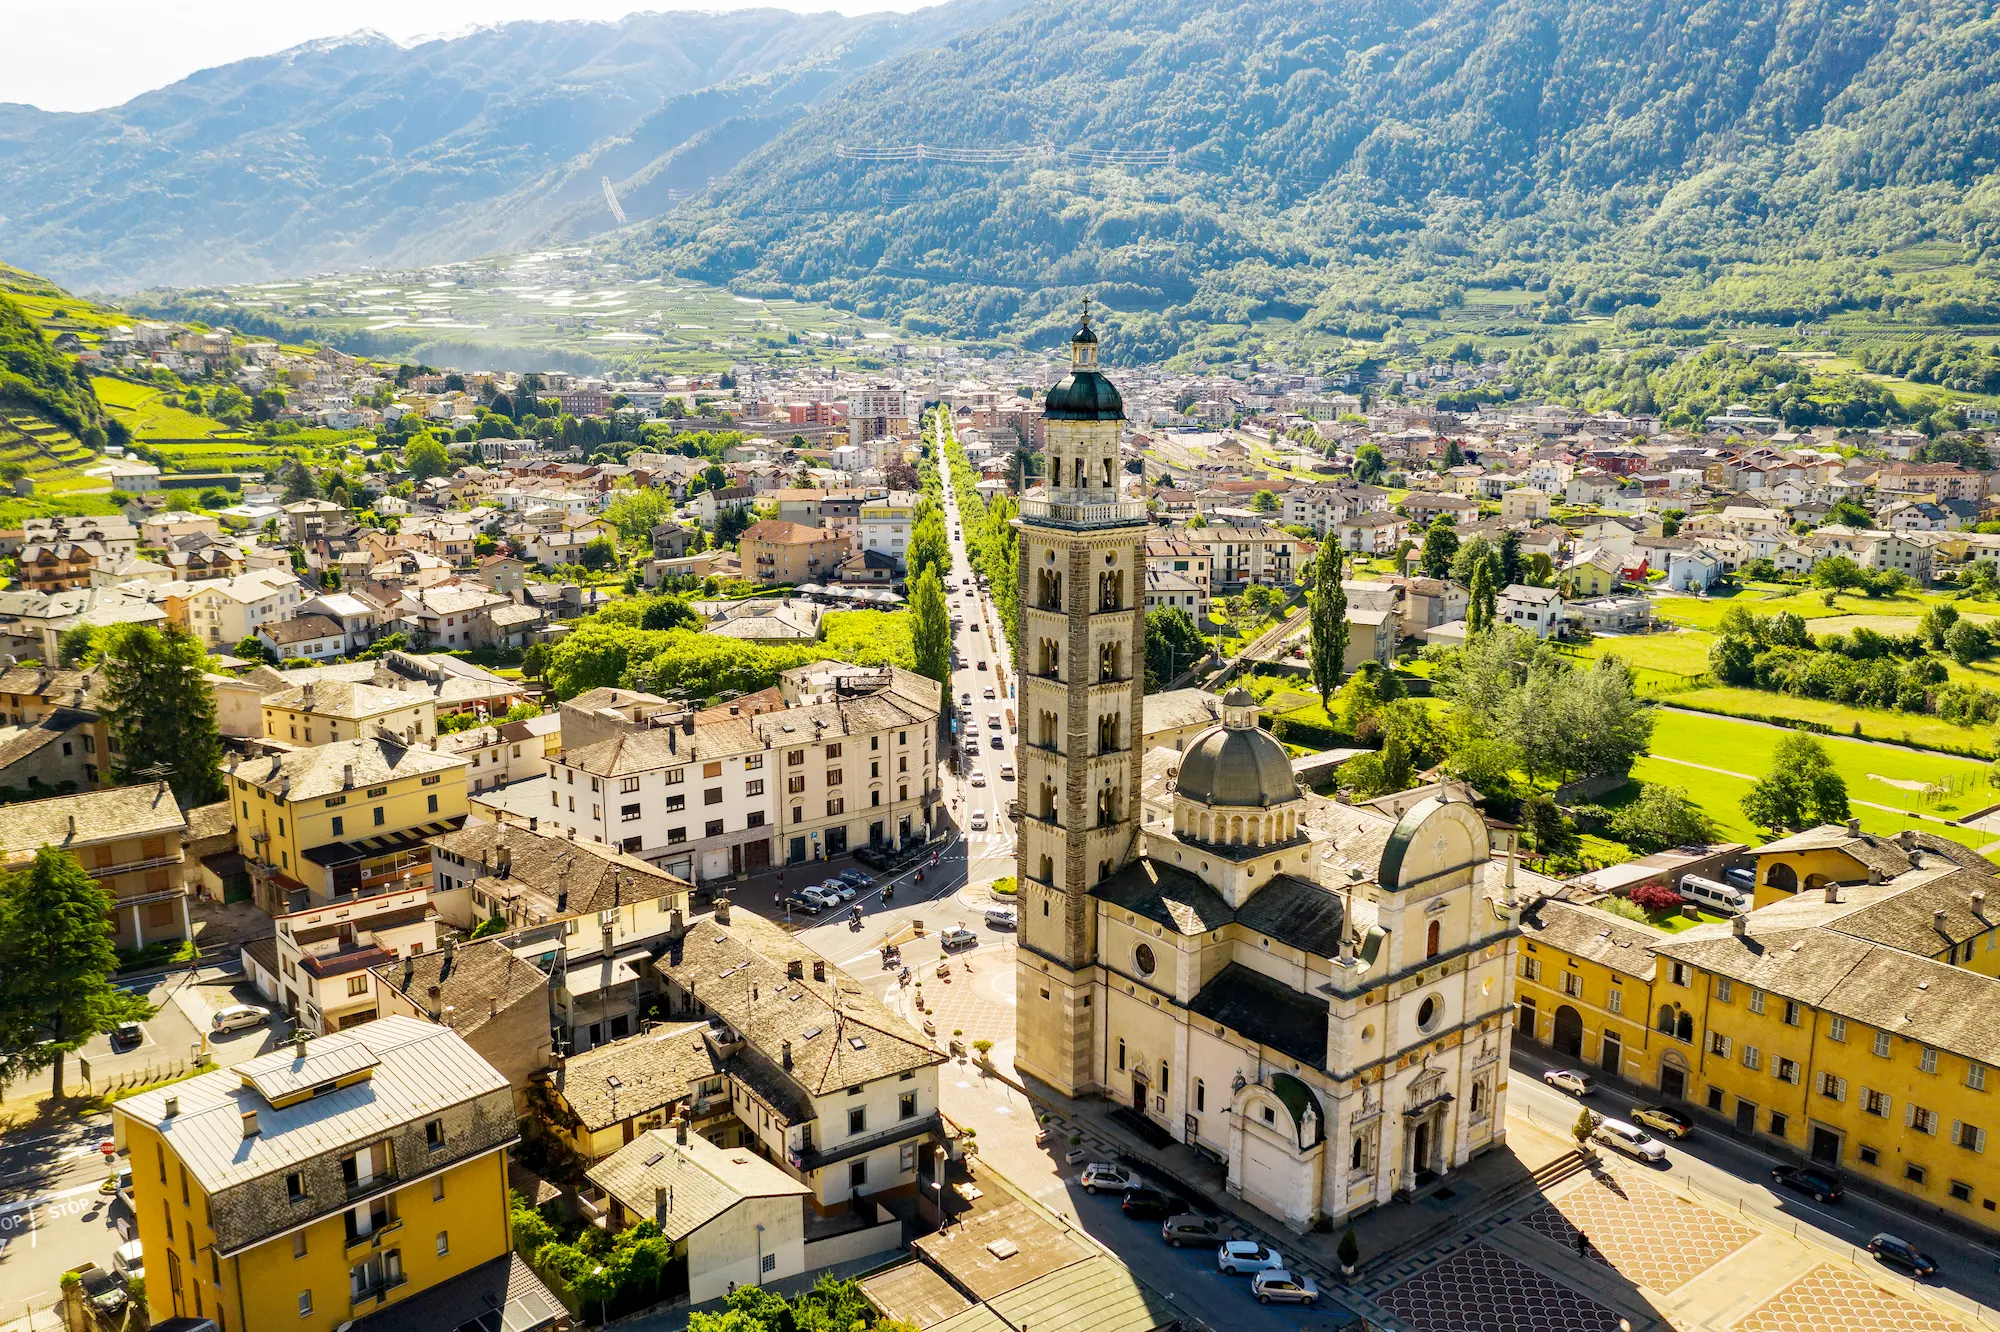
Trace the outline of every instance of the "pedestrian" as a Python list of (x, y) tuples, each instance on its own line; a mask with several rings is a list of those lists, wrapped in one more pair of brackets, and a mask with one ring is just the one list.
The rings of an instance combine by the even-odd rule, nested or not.
[(1578, 1229), (1575, 1234), (1575, 1245), (1577, 1253), (1580, 1258), (1588, 1258), (1589, 1254), (1590, 1243), (1585, 1233)]

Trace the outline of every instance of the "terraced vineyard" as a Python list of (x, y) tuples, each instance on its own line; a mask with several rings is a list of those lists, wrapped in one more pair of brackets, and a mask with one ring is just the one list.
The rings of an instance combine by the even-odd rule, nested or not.
[(19, 463), (35, 484), (37, 493), (59, 493), (110, 489), (100, 478), (84, 476), (84, 469), (97, 461), (97, 455), (61, 426), (41, 417), (0, 407), (0, 465)]

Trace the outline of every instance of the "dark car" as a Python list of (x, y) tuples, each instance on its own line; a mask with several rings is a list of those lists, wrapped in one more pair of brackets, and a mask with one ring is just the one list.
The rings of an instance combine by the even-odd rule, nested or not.
[(1842, 1194), (1837, 1179), (1830, 1173), (1820, 1168), (1784, 1166), (1772, 1170), (1771, 1175), (1775, 1183), (1809, 1195), (1818, 1203), (1838, 1203)]
[(1878, 1233), (1868, 1241), (1867, 1250), (1879, 1260), (1903, 1268), (1918, 1277), (1934, 1276), (1938, 1270), (1936, 1262), (1906, 1241), (1886, 1233)]
[(1180, 1213), (1167, 1218), (1162, 1227), (1162, 1238), (1172, 1246), (1178, 1248), (1184, 1243), (1190, 1243), (1205, 1247), (1219, 1242), (1221, 1227), (1218, 1219), (1194, 1213)]
[(784, 899), (784, 903), (790, 910), (809, 915), (818, 915), (822, 909), (819, 903), (797, 894), (791, 894)]
[(1122, 1209), (1126, 1215), (1135, 1219), (1162, 1219), (1185, 1211), (1187, 1206), (1184, 1200), (1160, 1190), (1147, 1187), (1131, 1189), (1123, 1196)]

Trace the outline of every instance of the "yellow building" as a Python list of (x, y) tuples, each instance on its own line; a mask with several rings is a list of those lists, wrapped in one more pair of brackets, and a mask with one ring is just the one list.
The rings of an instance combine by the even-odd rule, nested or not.
[(1673, 1096), (1684, 1096), (1689, 1062), (1675, 1038), (1653, 1030), (1652, 1016), (1657, 944), (1671, 937), (1665, 931), (1554, 897), (1525, 908), (1521, 916), (1521, 949), (1517, 965), (1516, 1035), (1549, 1047), (1569, 1059), (1646, 1086), (1667, 1085)]
[(1913, 857), (1927, 856), (1991, 874), (1998, 868), (1958, 842), (1936, 835), (1907, 829), (1891, 837), (1862, 832), (1856, 819), (1843, 824), (1822, 825), (1769, 843), (1754, 852), (1757, 862), (1754, 906), (1763, 907), (1798, 893), (1823, 889), (1826, 884), (1854, 885), (1895, 878), (1913, 868)]
[(147, 1260), (150, 1318), (207, 1317), (226, 1332), (287, 1328), (324, 1332), (353, 1325), (357, 1332), (421, 1325), (418, 1302), (464, 1311), (522, 1300), (510, 1310), (510, 1328), (542, 1328), (554, 1324), (561, 1306), (510, 1251), (505, 1154), (518, 1135), (509, 1084), (449, 1029), (406, 1017), (386, 1017), (356, 1032), (325, 1037), (122, 1101), (114, 1110), (114, 1131), (132, 1166), (134, 1216)]
[(435, 703), (428, 696), (369, 684), (334, 679), (294, 685), (265, 696), (261, 705), (264, 736), (290, 745), (308, 746), (378, 734), (377, 728), (385, 729), (408, 743), (436, 737)]

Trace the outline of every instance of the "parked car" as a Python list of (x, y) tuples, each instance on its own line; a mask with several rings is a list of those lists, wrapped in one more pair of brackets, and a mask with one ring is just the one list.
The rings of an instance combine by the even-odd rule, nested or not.
[(119, 1161), (111, 1175), (106, 1178), (100, 1186), (100, 1193), (117, 1196), (129, 1204), (131, 1199), (133, 1173), (130, 1161)]
[(1594, 1089), (1594, 1081), (1589, 1074), (1574, 1070), (1564, 1068), (1549, 1070), (1543, 1074), (1543, 1081), (1551, 1087), (1578, 1097), (1588, 1096)]
[(1126, 1167), (1110, 1163), (1089, 1163), (1084, 1169), (1080, 1177), (1080, 1183), (1088, 1193), (1095, 1194), (1101, 1190), (1120, 1192), (1141, 1186), (1141, 1182), (1137, 1175)]
[(970, 830), (983, 831), (987, 829), (988, 825), (987, 813), (983, 808), (972, 810), (968, 826)]
[(1140, 1187), (1128, 1191), (1121, 1204), (1122, 1211), (1130, 1218), (1145, 1220), (1158, 1220), (1182, 1212), (1188, 1204), (1182, 1199), (1152, 1187)]
[(128, 1022), (116, 1026), (110, 1034), (110, 1042), (115, 1050), (129, 1050), (144, 1043), (144, 1031), (137, 1022)]
[(787, 895), (783, 900), (785, 905), (791, 909), (809, 915), (817, 915), (824, 907), (818, 896), (808, 897), (799, 893)]
[(837, 877), (824, 882), (819, 886), (823, 892), (831, 894), (837, 901), (842, 902), (850, 901), (858, 895), (858, 889), (841, 879)]
[(1014, 907), (995, 907), (987, 910), (984, 919), (989, 928), (1008, 930), (1015, 930), (1018, 925), (1018, 920)]
[(1259, 1302), (1267, 1305), (1274, 1302), (1303, 1304), (1310, 1306), (1316, 1304), (1319, 1292), (1313, 1280), (1305, 1275), (1296, 1277), (1281, 1269), (1260, 1271), (1253, 1279), (1252, 1290)]
[(1815, 1167), (1782, 1166), (1771, 1170), (1771, 1176), (1775, 1183), (1809, 1195), (1818, 1203), (1836, 1203), (1840, 1201), (1842, 1193), (1836, 1178), (1831, 1172)]
[(859, 869), (849, 869), (834, 876), (858, 889), (865, 889), (872, 886), (873, 880), (869, 875)]
[(123, 1310), (129, 1301), (129, 1296), (122, 1282), (110, 1272), (90, 1262), (69, 1270), (79, 1277), (86, 1299), (100, 1311), (115, 1316)]
[(949, 952), (956, 949), (976, 946), (978, 940), (975, 932), (962, 927), (956, 927), (943, 931), (939, 936), (939, 943), (942, 950)]
[(218, 1009), (211, 1018), (211, 1030), (217, 1033), (229, 1032), (264, 1024), (270, 1018), (270, 1010), (263, 1006), (248, 1004), (234, 1004)]
[(1256, 1241), (1234, 1240), (1226, 1241), (1219, 1246), (1217, 1255), (1218, 1269), (1225, 1273), (1237, 1274), (1284, 1270), (1284, 1260), (1281, 1254)]
[(822, 909), (837, 907), (842, 900), (837, 892), (832, 892), (816, 884), (800, 890), (798, 896), (814, 903)]
[(1938, 1270), (1936, 1262), (1907, 1241), (1886, 1233), (1878, 1233), (1869, 1240), (1866, 1246), (1869, 1252), (1880, 1261), (1903, 1268), (1918, 1277), (1934, 1276)]
[(1694, 1128), (1693, 1120), (1683, 1113), (1662, 1105), (1641, 1106), (1633, 1111), (1631, 1117), (1633, 1122), (1660, 1135), (1678, 1140), (1685, 1140), (1692, 1135)]
[(1215, 1242), (1219, 1237), (1221, 1226), (1217, 1219), (1196, 1213), (1184, 1212), (1167, 1218), (1162, 1225), (1162, 1238), (1172, 1246), (1178, 1248), (1184, 1243), (1205, 1244)]
[(143, 1246), (141, 1240), (133, 1239), (123, 1244), (115, 1251), (113, 1259), (113, 1270), (116, 1275), (125, 1281), (144, 1278)]
[(1600, 1121), (1592, 1135), (1593, 1139), (1649, 1164), (1659, 1164), (1665, 1161), (1665, 1146), (1635, 1126), (1620, 1120), (1606, 1118)]

